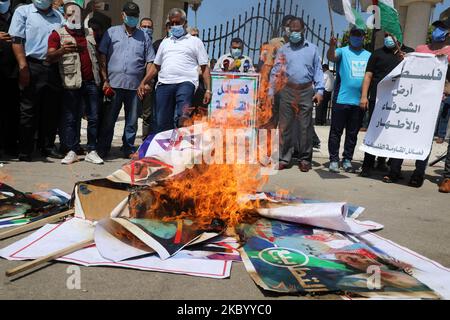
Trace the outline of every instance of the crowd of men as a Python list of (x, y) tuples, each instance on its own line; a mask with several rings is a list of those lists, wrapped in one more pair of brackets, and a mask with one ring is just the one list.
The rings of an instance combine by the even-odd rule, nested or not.
[[(62, 164), (72, 164), (84, 156), (85, 161), (101, 165), (110, 152), (117, 120), (123, 106), (125, 115), (125, 126), (122, 138), (122, 151), (124, 158), (131, 158), (135, 152), (139, 116), (143, 118), (142, 137), (190, 124), (193, 115), (209, 104), (212, 96), (210, 71), (250, 73), (261, 72), (261, 82), (268, 82), (267, 91), (260, 98), (261, 105), (271, 105), (272, 117), (266, 127), (280, 129), (280, 171), (289, 167), (296, 158), (301, 172), (310, 172), (314, 148), (321, 144), (314, 130), (313, 114), (316, 107), (315, 125), (327, 125), (327, 115), (331, 101), (331, 124), (328, 147), (330, 156), (329, 170), (334, 173), (355, 171), (352, 161), (363, 119), (367, 111), (370, 118), (374, 112), (378, 83), (402, 61), (405, 54), (414, 50), (405, 46), (389, 33), (385, 34), (384, 47), (371, 53), (364, 49), (365, 30), (355, 27), (351, 28), (348, 46), (337, 48), (337, 40), (332, 37), (327, 55), (328, 60), (336, 64), (336, 81), (328, 65), (323, 65), (316, 45), (305, 39), (305, 23), (300, 17), (286, 16), (283, 20), (283, 36), (262, 45), (260, 64), (255, 68), (250, 57), (244, 55), (244, 42), (239, 37), (231, 40), (230, 51), (217, 60), (210, 60), (197, 28), (188, 28), (186, 13), (178, 7), (169, 11), (165, 27), (167, 32), (162, 39), (153, 41), (153, 21), (149, 18), (141, 18), (139, 5), (128, 1), (121, 12), (123, 24), (105, 28), (93, 14), (87, 15), (83, 0), (52, 1), (48, 0), (18, 1), (0, 0), (0, 88), (8, 95), (8, 107), (2, 106), (0, 127), (3, 140), (2, 147), (5, 154), (26, 162), (32, 161), (36, 147), (43, 156), (61, 159)], [(402, 160), (378, 158), (366, 153), (360, 176), (369, 177), (373, 170), (387, 171), (384, 182), (394, 183), (401, 179)], [(431, 44), (419, 46), (415, 51), (450, 56), (450, 20), (434, 22)], [(450, 92), (445, 92), (437, 127), (438, 142), (443, 144), (450, 115)], [(422, 187), (428, 160), (416, 162), (416, 169), (408, 184), (413, 187)], [(445, 177), (439, 191), (450, 192), (450, 154), (447, 154)], [(80, 144), (81, 121), (83, 117), (88, 121), (86, 151)], [(340, 152), (341, 139), (345, 129), (345, 143), (341, 163)], [(58, 135), (60, 143), (58, 148), (55, 143)]]

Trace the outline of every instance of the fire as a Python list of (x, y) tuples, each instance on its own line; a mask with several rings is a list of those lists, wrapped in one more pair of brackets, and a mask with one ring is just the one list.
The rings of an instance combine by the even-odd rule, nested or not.
[[(260, 201), (253, 199), (249, 199), (249, 195), (255, 195), (268, 182), (268, 176), (261, 175), (261, 164), (247, 161), (243, 164), (237, 161), (239, 146), (223, 142), (223, 164), (197, 164), (181, 173), (163, 181), (159, 181), (157, 185), (145, 190), (138, 191), (138, 194), (130, 199), (130, 213), (132, 217), (147, 218), (157, 218), (166, 221), (172, 221), (180, 219), (189, 219), (206, 229), (218, 221), (227, 226), (233, 227), (243, 222), (251, 222), (258, 217), (257, 209), (261, 207)], [(207, 135), (206, 130), (213, 128), (220, 128), (223, 137), (227, 137), (226, 130), (235, 130), (267, 124), (272, 116), (272, 103), (267, 97), (269, 86), (269, 77), (270, 69), (266, 69), (262, 75), (261, 85), (258, 91), (258, 100), (264, 103), (259, 104), (256, 117), (249, 112), (246, 116), (236, 116), (235, 107), (240, 106), (239, 95), (232, 95), (224, 102), (226, 107), (218, 108), (210, 118), (201, 117), (202, 121), (206, 123), (204, 135)], [(251, 147), (249, 139), (242, 140), (238, 143), (244, 143), (246, 152), (245, 159), (249, 160)], [(276, 90), (280, 90), (285, 82), (285, 78), (277, 77)], [(185, 127), (191, 125), (201, 118), (198, 117), (184, 123)], [(230, 154), (235, 159), (230, 163)], [(229, 91), (236, 90), (228, 86)], [(271, 153), (270, 146), (267, 153)], [(267, 138), (271, 139), (270, 133)], [(261, 142), (257, 139), (256, 144)], [(249, 110), (251, 106), (246, 106)]]

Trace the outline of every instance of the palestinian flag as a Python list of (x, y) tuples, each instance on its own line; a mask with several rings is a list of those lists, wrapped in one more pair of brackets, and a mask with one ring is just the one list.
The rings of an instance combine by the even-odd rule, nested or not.
[(401, 28), (399, 17), (399, 14), (395, 8), (393, 0), (361, 0), (361, 5), (363, 10), (366, 11), (369, 5), (375, 5), (379, 7), (380, 12), (380, 16), (381, 22), (380, 20), (381, 29), (392, 34), (403, 44), (403, 34)]
[(352, 0), (329, 0), (329, 4), (332, 10), (337, 14), (345, 16), (346, 20), (351, 24), (356, 26), (361, 29), (366, 30), (366, 24), (363, 18), (359, 12), (352, 6)]

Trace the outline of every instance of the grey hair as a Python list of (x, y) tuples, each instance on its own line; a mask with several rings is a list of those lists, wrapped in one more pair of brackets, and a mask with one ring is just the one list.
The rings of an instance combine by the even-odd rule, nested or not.
[(181, 16), (182, 21), (185, 22), (187, 21), (187, 17), (186, 12), (182, 9), (178, 8), (174, 8), (170, 10), (168, 14), (168, 20), (169, 20), (176, 15), (180, 14)]

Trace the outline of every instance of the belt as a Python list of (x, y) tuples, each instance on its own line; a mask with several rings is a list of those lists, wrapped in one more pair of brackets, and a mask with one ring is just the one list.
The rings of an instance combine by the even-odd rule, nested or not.
[(292, 89), (298, 90), (302, 90), (312, 88), (312, 82), (307, 83), (303, 84), (297, 84), (288, 82), (286, 85), (288, 87)]
[(51, 64), (45, 60), (41, 60), (31, 57), (27, 57), (27, 59), (30, 63), (31, 62), (43, 65), (44, 66), (51, 66)]

